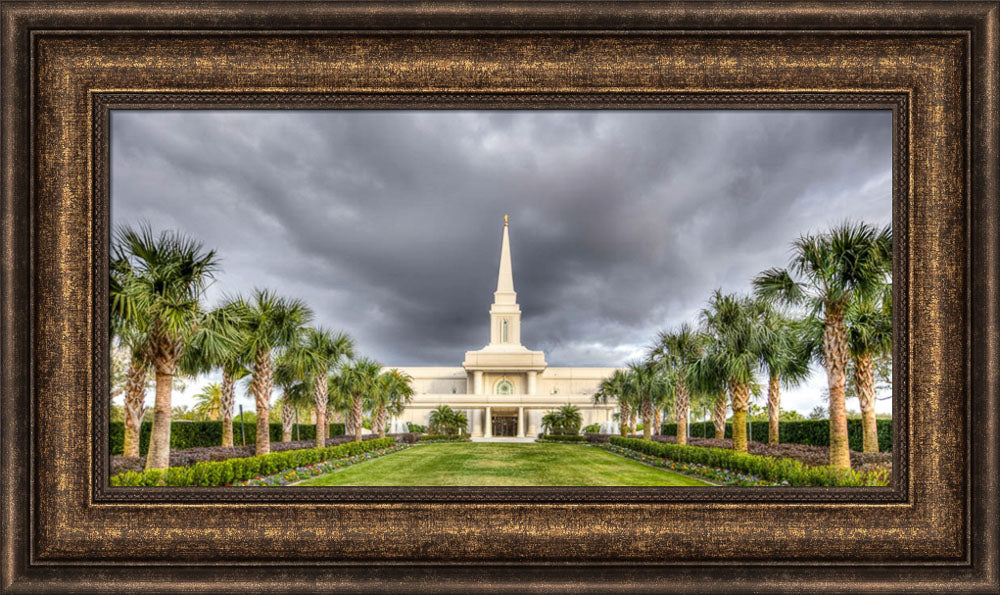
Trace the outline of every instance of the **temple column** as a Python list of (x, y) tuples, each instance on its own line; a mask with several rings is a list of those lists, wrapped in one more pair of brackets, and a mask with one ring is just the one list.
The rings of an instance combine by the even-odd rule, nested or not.
[(525, 435), (524, 428), (525, 430), (525, 422), (524, 418), (525, 412), (523, 407), (519, 407), (518, 410), (517, 433), (517, 437), (523, 438)]
[(487, 438), (492, 437), (492, 423), (491, 406), (485, 407), (484, 422), (484, 429), (483, 436)]
[(483, 372), (479, 370), (474, 371), (474, 394), (483, 394)]
[(530, 395), (534, 395), (536, 393), (537, 385), (537, 371), (527, 371), (527, 390), (526, 394)]

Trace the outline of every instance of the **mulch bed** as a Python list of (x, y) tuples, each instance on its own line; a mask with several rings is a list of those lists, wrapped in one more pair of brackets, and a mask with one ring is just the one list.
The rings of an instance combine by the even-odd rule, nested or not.
[[(198, 447), (180, 450), (171, 450), (169, 467), (189, 466), (204, 461), (221, 461), (233, 458), (242, 458), (254, 456), (254, 445), (228, 447)], [(141, 472), (144, 468), (146, 457), (127, 457), (119, 455), (111, 456), (110, 476), (129, 471)], [(271, 452), (279, 452), (289, 450), (307, 449), (315, 447), (315, 440), (304, 440), (288, 442), (271, 442), (270, 447)], [(353, 436), (339, 436), (326, 440), (326, 446), (333, 446), (353, 441)]]
[[(792, 443), (783, 443), (775, 445), (757, 442), (748, 442), (748, 450), (750, 454), (768, 456), (776, 458), (789, 458), (798, 460), (807, 465), (814, 466), (820, 466), (829, 464), (829, 447), (814, 446)], [(879, 469), (891, 469), (892, 463), (892, 452), (866, 453), (851, 451), (851, 467), (857, 471), (869, 471)], [(716, 439), (688, 438), (688, 444), (693, 446), (731, 449), (732, 445), (732, 439)], [(676, 437), (672, 435), (658, 435), (652, 437), (654, 441), (676, 443)]]

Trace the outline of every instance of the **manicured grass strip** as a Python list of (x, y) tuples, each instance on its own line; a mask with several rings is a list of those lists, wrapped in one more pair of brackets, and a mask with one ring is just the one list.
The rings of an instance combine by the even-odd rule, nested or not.
[(110, 478), (110, 486), (223, 486), (261, 476), (274, 474), (286, 470), (327, 460), (355, 455), (392, 446), (395, 442), (394, 436), (319, 448), (285, 451), (261, 456), (210, 462), (201, 462), (189, 467), (171, 467), (164, 470), (151, 470), (140, 473), (129, 471)]
[(441, 443), (415, 446), (409, 449), (323, 476), (304, 481), (296, 485), (331, 486), (341, 485), (348, 486), (700, 486), (709, 485), (699, 480), (639, 463), (587, 445), (526, 443)]
[(808, 466), (794, 459), (779, 459), (739, 452), (733, 450), (682, 445), (615, 436), (610, 438), (611, 444), (622, 448), (649, 455), (670, 459), (674, 461), (694, 463), (750, 475), (776, 484), (796, 486), (869, 486), (888, 485), (887, 475), (883, 472), (860, 473), (849, 469), (841, 469), (825, 466)]

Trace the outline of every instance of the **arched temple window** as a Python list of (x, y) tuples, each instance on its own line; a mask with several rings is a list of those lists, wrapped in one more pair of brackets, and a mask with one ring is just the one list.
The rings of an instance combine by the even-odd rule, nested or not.
[(514, 387), (512, 383), (508, 380), (502, 380), (496, 384), (495, 389), (495, 394), (502, 395), (512, 395), (514, 392)]

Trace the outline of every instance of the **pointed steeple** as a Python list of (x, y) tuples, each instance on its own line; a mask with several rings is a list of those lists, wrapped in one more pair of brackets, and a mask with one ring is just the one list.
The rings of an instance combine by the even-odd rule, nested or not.
[[(488, 372), (506, 371), (517, 374), (530, 372), (535, 373), (543, 371), (546, 366), (543, 352), (529, 350), (521, 344), (521, 312), (514, 289), (509, 234), (509, 217), (505, 215), (503, 228), (497, 287), (489, 312), (490, 318), (490, 342), (480, 350), (466, 352), (466, 357), (463, 366), (470, 372)], [(527, 387), (534, 386), (528, 381)], [(535, 389), (529, 388), (529, 392)]]
[(498, 294), (505, 293), (514, 293), (512, 269), (509, 244), (508, 221), (508, 216), (505, 214), (502, 236), (501, 252), (496, 293)]

